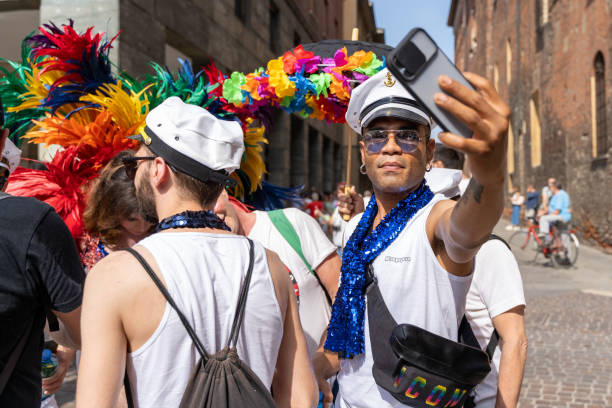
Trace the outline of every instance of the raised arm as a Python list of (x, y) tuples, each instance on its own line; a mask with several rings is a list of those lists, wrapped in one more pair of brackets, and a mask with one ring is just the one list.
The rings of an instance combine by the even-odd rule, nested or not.
[(268, 262), (279, 304), (284, 312), (284, 324), (282, 337), (272, 385), (274, 399), (278, 407), (305, 408), (312, 408), (318, 403), (317, 388), (311, 363), (308, 355), (306, 343), (299, 318), (297, 302), (284, 267), (276, 254), (268, 250)]
[(445, 76), (440, 76), (439, 85), (448, 95), (441, 93), (436, 94), (435, 102), (467, 124), (473, 131), (473, 137), (469, 139), (446, 132), (439, 134), (440, 140), (449, 147), (466, 153), (472, 175), (472, 179), (465, 193), (457, 203), (439, 203), (429, 219), (435, 222), (435, 237), (442, 240), (447, 253), (454, 263), (467, 263), (473, 258), (481, 244), (487, 240), (502, 212), (506, 164), (508, 119), (510, 112), (508, 105), (501, 99), (489, 81), (475, 74), (465, 73), (466, 78), (476, 90), (471, 90)]

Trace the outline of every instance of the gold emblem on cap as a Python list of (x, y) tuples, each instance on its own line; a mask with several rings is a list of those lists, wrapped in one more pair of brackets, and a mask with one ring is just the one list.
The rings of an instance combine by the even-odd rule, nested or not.
[(389, 72), (387, 72), (386, 75), (387, 79), (384, 83), (385, 86), (390, 87), (394, 86), (396, 82), (393, 78), (391, 73)]

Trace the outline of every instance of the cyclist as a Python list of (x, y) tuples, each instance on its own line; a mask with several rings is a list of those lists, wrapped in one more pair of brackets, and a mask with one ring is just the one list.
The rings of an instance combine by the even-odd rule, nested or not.
[(541, 216), (539, 221), (540, 227), (540, 234), (544, 236), (545, 244), (549, 246), (551, 239), (549, 232), (551, 223), (557, 221), (569, 222), (571, 220), (570, 205), (570, 198), (566, 191), (562, 189), (562, 185), (556, 180), (549, 184), (553, 196), (550, 199), (548, 207), (548, 213)]

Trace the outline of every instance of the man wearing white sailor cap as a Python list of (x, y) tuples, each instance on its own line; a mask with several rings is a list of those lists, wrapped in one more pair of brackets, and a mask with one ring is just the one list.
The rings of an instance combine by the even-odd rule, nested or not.
[[(361, 163), (360, 171), (371, 180), (374, 193), (364, 213), (361, 199), (355, 194), (342, 196), (340, 212), (353, 216), (346, 229), (341, 283), (333, 309), (325, 347), (315, 357), (316, 376), (326, 378), (338, 372), (339, 392), (336, 407), (391, 407), (424, 406), (429, 395), (426, 387), (414, 393), (397, 389), (400, 395), (414, 395), (414, 404), (401, 402), (374, 379), (373, 368), (387, 363), (376, 359), (388, 352), (390, 333), (380, 323), (379, 316), (365, 306), (366, 269), (370, 265), (382, 297), (395, 322), (412, 324), (444, 338), (456, 340), (470, 282), (474, 256), (488, 237), (502, 212), (506, 146), (509, 109), (488, 80), (469, 72), (464, 75), (476, 90), (469, 89), (445, 76), (438, 78), (439, 92), (433, 97), (437, 105), (453, 114), (473, 130), (472, 139), (442, 132), (438, 138), (445, 145), (468, 154), (474, 179), (465, 195), (457, 202), (433, 194), (423, 179), (431, 167), (435, 145), (430, 133), (434, 124), (426, 111), (386, 68), (353, 90), (346, 116), (347, 123), (359, 136)], [(450, 392), (438, 406), (448, 403)]]
[[(224, 186), (232, 183), (231, 172), (238, 168), (244, 151), (243, 133), (238, 122), (219, 119), (201, 107), (187, 104), (176, 97), (171, 97), (147, 114), (145, 132), (137, 138), (143, 142), (133, 158), (124, 162), (127, 173), (135, 178), (137, 196), (145, 217), (160, 219), (155, 233), (136, 244), (134, 253), (119, 251), (111, 254), (98, 263), (88, 275), (85, 290), (82, 325), (83, 349), (77, 389), (77, 406), (113, 406), (119, 393), (126, 368), (129, 380), (128, 390), (136, 406), (178, 407), (200, 354), (178, 314), (179, 310), (208, 355), (215, 354), (227, 345), (238, 302), (239, 292), (250, 275), (246, 305), (237, 341), (237, 353), (267, 388), (274, 388), (274, 399), (280, 405), (287, 405), (289, 401), (303, 401), (305, 406), (314, 406), (317, 400), (316, 386), (299, 318), (296, 300), (284, 267), (275, 253), (265, 250), (262, 245), (230, 233), (226, 224), (211, 211)], [(147, 262), (176, 305), (171, 307), (146, 271)]]

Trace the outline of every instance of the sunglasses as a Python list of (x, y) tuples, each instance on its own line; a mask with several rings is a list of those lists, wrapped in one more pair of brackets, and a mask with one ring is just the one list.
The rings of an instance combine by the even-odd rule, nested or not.
[(403, 153), (411, 153), (416, 150), (420, 141), (426, 138), (426, 136), (419, 133), (419, 131), (415, 129), (401, 129), (397, 130), (391, 129), (373, 129), (365, 132), (364, 137), (364, 143), (366, 148), (369, 153), (379, 153), (388, 142), (390, 134), (393, 134), (395, 142), (401, 149)]
[(139, 161), (149, 160), (153, 160), (158, 156), (146, 156), (138, 157), (129, 157), (122, 159), (122, 163), (124, 167), (126, 174), (132, 181), (135, 177)]

